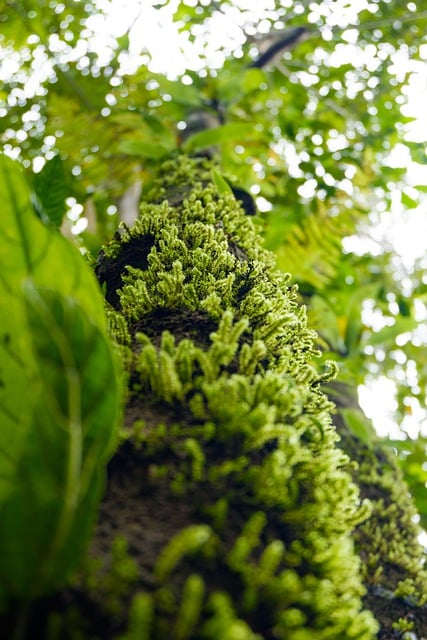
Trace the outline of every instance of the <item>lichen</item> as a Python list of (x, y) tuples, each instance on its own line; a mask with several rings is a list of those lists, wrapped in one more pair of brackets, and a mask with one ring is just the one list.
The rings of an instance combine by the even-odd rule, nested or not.
[[(144, 508), (158, 494), (176, 514), (185, 509), (185, 526), (178, 526), (159, 547), (156, 557), (144, 559), (144, 571), (130, 606), (128, 629), (116, 638), (240, 639), (337, 640), (372, 638), (377, 627), (370, 613), (361, 606), (363, 592), (359, 559), (353, 548), (352, 530), (367, 514), (348, 472), (349, 459), (337, 446), (337, 435), (330, 418), (331, 404), (320, 388), (332, 372), (316, 368), (316, 336), (307, 326), (305, 309), (297, 303), (296, 291), (286, 276), (275, 270), (273, 257), (262, 248), (255, 226), (243, 212), (232, 195), (220, 195), (211, 182), (211, 162), (184, 157), (164, 164), (133, 229), (125, 229), (102, 254), (102, 280), (106, 289), (112, 334), (125, 352), (129, 386), (126, 426), (129, 444), (144, 469), (146, 485), (141, 485), (141, 515), (135, 526), (141, 537), (147, 533)], [(160, 527), (154, 538), (160, 539), (165, 531)]]

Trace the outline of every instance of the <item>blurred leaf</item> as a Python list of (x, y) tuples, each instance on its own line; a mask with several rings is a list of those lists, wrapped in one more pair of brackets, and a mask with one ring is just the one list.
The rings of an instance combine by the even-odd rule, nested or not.
[(221, 173), (214, 169), (213, 169), (211, 173), (212, 175), (212, 179), (219, 193), (223, 195), (228, 195), (233, 194), (231, 187), (221, 174)]
[(156, 79), (160, 86), (160, 89), (163, 95), (166, 94), (171, 97), (172, 101), (187, 107), (199, 107), (203, 105), (203, 99), (201, 94), (197, 87), (192, 84), (185, 84), (180, 81), (175, 81), (169, 80), (163, 76), (157, 74)]
[(339, 409), (346, 425), (353, 435), (354, 435), (366, 445), (371, 448), (376, 435), (370, 422), (359, 409), (348, 408)]
[(360, 341), (362, 334), (362, 306), (364, 301), (370, 299), (375, 299), (378, 293), (379, 285), (374, 283), (348, 290), (347, 298), (344, 288), (344, 293), (346, 304), (345, 314), (347, 319), (347, 324), (345, 336), (345, 341), (346, 347), (349, 353), (360, 350)]
[(401, 201), (405, 208), (408, 209), (412, 209), (418, 206), (419, 202), (415, 199), (411, 197), (404, 191), (402, 191), (401, 194)]
[[(99, 497), (100, 481), (96, 477), (110, 447), (117, 417), (119, 398), (117, 378), (107, 340), (102, 298), (95, 278), (76, 248), (58, 233), (44, 225), (34, 214), (28, 186), (18, 164), (0, 155), (0, 196), (2, 203), (2, 224), (0, 228), (0, 316), (2, 320), (0, 335), (0, 410), (2, 426), (2, 445), (0, 449), (0, 536), (3, 552), (0, 559), (0, 594), (24, 598), (44, 592), (63, 578), (80, 552)], [(65, 544), (72, 527), (75, 527), (74, 546)], [(73, 519), (84, 500), (87, 504), (77, 521)], [(112, 394), (105, 394), (105, 379)], [(82, 382), (90, 388), (83, 393)]]
[(246, 94), (259, 89), (264, 82), (264, 87), (268, 76), (264, 70), (256, 68), (245, 69), (242, 74), (239, 74), (239, 78), (241, 78), (241, 85), (243, 90)]
[(40, 218), (45, 222), (50, 222), (58, 228), (61, 224), (66, 211), (66, 206), (65, 202), (68, 192), (62, 160), (60, 156), (56, 155), (50, 160), (48, 160), (40, 172), (34, 175), (34, 189), (36, 196), (36, 210)]
[[(0, 196), (2, 204), (2, 224), (0, 228), (1, 251), (0, 256), (0, 282), (4, 295), (0, 297), (0, 303), (5, 302), (6, 293), (10, 298), (10, 303), (17, 299), (20, 305), (21, 284), (30, 277), (38, 287), (51, 287), (54, 282), (63, 295), (70, 295), (81, 303), (99, 327), (105, 327), (102, 295), (95, 277), (74, 245), (59, 234), (53, 232), (40, 222), (34, 214), (29, 187), (19, 164), (6, 156), (0, 154)], [(6, 320), (9, 314), (5, 313), (0, 316)]]
[(416, 506), (421, 518), (421, 526), (427, 530), (427, 494), (426, 490), (427, 480), (427, 470), (426, 466), (427, 452), (427, 439), (421, 436), (416, 439), (393, 440), (395, 439), (386, 440), (388, 444), (399, 452), (399, 461), (406, 481), (416, 504)]
[(412, 331), (417, 328), (419, 323), (413, 318), (398, 317), (393, 326), (387, 326), (377, 332), (371, 334), (367, 340), (368, 345), (376, 346), (386, 344), (394, 344), (396, 337), (401, 334)]
[(183, 144), (183, 151), (190, 152), (214, 145), (218, 145), (224, 143), (238, 143), (244, 140), (259, 138), (262, 134), (254, 129), (253, 124), (247, 123), (230, 123), (215, 128), (203, 130), (188, 137)]
[(409, 317), (411, 314), (411, 305), (409, 304), (407, 299), (406, 299), (402, 296), (400, 296), (397, 301), (400, 315), (404, 317)]
[(143, 158), (157, 160), (164, 157), (170, 153), (170, 149), (160, 144), (148, 143), (137, 140), (122, 140), (118, 146), (118, 151), (125, 154), (137, 156)]
[(162, 120), (156, 116), (148, 113), (144, 113), (143, 116), (144, 121), (155, 135), (166, 142), (167, 141), (168, 145), (174, 145), (175, 139), (175, 135), (173, 131), (162, 122)]
[[(62, 584), (79, 561), (90, 534), (101, 495), (105, 465), (114, 444), (119, 411), (119, 387), (111, 349), (104, 332), (95, 325), (81, 306), (72, 298), (51, 290), (38, 289), (28, 283), (24, 291), (28, 325), (26, 329), (30, 338), (39, 381), (29, 428), (20, 456), (16, 460), (16, 478), (12, 489), (3, 504), (0, 531), (2, 550), (0, 561), (0, 582), (8, 597), (28, 600), (45, 594)], [(23, 396), (26, 391), (22, 386), (15, 392)]]
[(339, 353), (343, 351), (345, 347), (344, 342), (340, 328), (340, 320), (336, 315), (326, 300), (320, 295), (315, 294), (310, 298), (309, 315), (310, 325), (318, 331), (323, 338), (327, 341), (330, 348)]

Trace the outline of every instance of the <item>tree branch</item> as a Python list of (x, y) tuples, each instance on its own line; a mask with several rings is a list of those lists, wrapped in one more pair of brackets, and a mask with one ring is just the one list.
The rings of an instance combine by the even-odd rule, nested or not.
[(277, 33), (273, 35), (270, 46), (262, 53), (253, 62), (249, 64), (249, 68), (263, 68), (273, 60), (276, 56), (293, 47), (306, 37), (310, 30), (306, 27), (297, 27)]

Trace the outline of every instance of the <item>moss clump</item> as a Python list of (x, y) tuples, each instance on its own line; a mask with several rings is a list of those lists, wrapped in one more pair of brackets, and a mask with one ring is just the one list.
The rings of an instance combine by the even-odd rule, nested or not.
[(375, 451), (364, 451), (363, 459), (360, 463), (359, 472), (360, 483), (369, 494), (372, 507), (372, 514), (369, 520), (359, 526), (356, 533), (356, 539), (359, 545), (365, 549), (364, 553), (365, 557), (364, 563), (365, 583), (370, 587), (381, 586), (391, 591), (395, 597), (409, 599), (414, 606), (424, 606), (427, 600), (427, 574), (425, 570), (425, 552), (417, 540), (420, 530), (416, 522), (416, 512), (401, 473), (391, 452), (378, 444)]
[[(368, 590), (363, 600), (375, 614), (381, 626), (378, 638), (386, 640), (394, 635), (400, 618), (409, 622), (419, 634), (424, 635), (427, 622), (427, 573), (425, 565), (425, 551), (418, 539), (421, 532), (415, 508), (393, 451), (372, 434), (368, 443), (357, 438), (342, 418), (342, 414), (337, 413), (333, 419), (341, 436), (340, 445), (356, 464), (353, 473), (362, 497), (369, 500), (372, 509), (369, 517), (357, 526), (354, 533), (355, 546), (361, 556), (363, 581)], [(334, 382), (328, 389), (330, 397), (335, 398), (337, 405), (357, 411), (357, 399), (355, 389), (346, 384)]]
[[(142, 204), (140, 217), (132, 229), (125, 228), (102, 253), (96, 269), (109, 303), (110, 325), (126, 363), (129, 389), (125, 423), (126, 440), (110, 466), (110, 481), (93, 546), (94, 555), (107, 547), (115, 531), (125, 536), (139, 567), (139, 579), (120, 615), (100, 632), (86, 619), (89, 637), (156, 639), (250, 639), (273, 638), (291, 640), (372, 638), (377, 626), (369, 612), (361, 610), (363, 590), (351, 537), (354, 526), (367, 515), (348, 473), (348, 459), (336, 445), (337, 437), (330, 418), (331, 405), (319, 387), (334, 371), (319, 373), (312, 363), (316, 354), (314, 334), (307, 327), (305, 310), (298, 305), (288, 277), (274, 270), (272, 256), (262, 248), (252, 221), (246, 217), (232, 196), (220, 196), (210, 181), (211, 164), (206, 160), (183, 158), (165, 164), (148, 197), (153, 204)], [(124, 521), (123, 486), (127, 485), (127, 527)], [(88, 597), (102, 610), (102, 602), (94, 591)], [(109, 509), (116, 509), (114, 524)]]
[(359, 460), (358, 483), (362, 494), (369, 498), (372, 506), (372, 511), (369, 519), (359, 525), (354, 534), (355, 543), (362, 559), (363, 579), (367, 589), (365, 600), (368, 607), (375, 611), (381, 626), (379, 638), (386, 639), (400, 627), (398, 623), (400, 618), (412, 626), (400, 630), (405, 631), (413, 627), (421, 635), (425, 632), (427, 616), (427, 573), (425, 565), (425, 551), (417, 539), (421, 531), (417, 521), (417, 515), (412, 500), (393, 453), (380, 443), (376, 443), (374, 447), (369, 450), (360, 445), (357, 456)]

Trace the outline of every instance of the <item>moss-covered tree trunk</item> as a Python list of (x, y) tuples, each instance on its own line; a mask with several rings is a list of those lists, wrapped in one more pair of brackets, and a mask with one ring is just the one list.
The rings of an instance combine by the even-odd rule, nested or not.
[[(136, 554), (140, 571), (135, 609), (141, 617), (139, 636), (157, 638), (228, 637), (301, 638), (315, 634), (322, 638), (370, 637), (373, 626), (370, 615), (361, 611), (359, 568), (349, 534), (364, 512), (346, 469), (348, 462), (335, 445), (336, 437), (329, 415), (330, 405), (319, 388), (323, 376), (313, 368), (314, 337), (307, 327), (304, 309), (298, 306), (286, 277), (273, 270), (271, 256), (264, 252), (251, 222), (230, 193), (219, 194), (211, 180), (217, 176), (210, 160), (182, 158), (166, 164), (148, 200), (137, 223), (103, 251), (96, 273), (114, 310), (110, 314), (111, 326), (128, 364), (129, 390), (125, 427), (130, 437), (111, 466), (110, 487), (103, 509), (113, 511), (99, 523), (95, 547), (112, 543), (115, 532), (125, 535), (131, 556)], [(133, 488), (123, 501), (122, 485)], [(110, 530), (113, 518), (119, 526)]]
[[(146, 640), (232, 640), (245, 639), (321, 640), (372, 639), (379, 628), (371, 612), (376, 590), (370, 590), (364, 605), (364, 582), (385, 588), (381, 581), (370, 583), (373, 556), (363, 545), (376, 543), (380, 529), (364, 539), (361, 533), (354, 548), (354, 527), (381, 527), (384, 522), (369, 520), (370, 506), (361, 499), (353, 478), (360, 479), (350, 458), (343, 452), (331, 417), (332, 405), (321, 388), (335, 370), (320, 372), (316, 367), (316, 338), (306, 325), (306, 316), (287, 277), (275, 270), (273, 257), (262, 248), (255, 228), (208, 159), (183, 156), (165, 163), (141, 207), (141, 214), (132, 229), (122, 228), (97, 259), (96, 274), (105, 292), (110, 327), (125, 368), (128, 392), (122, 440), (108, 468), (108, 484), (88, 558), (71, 587), (54, 597), (34, 614), (27, 638)], [(419, 600), (414, 592), (411, 612), (417, 616)], [(375, 450), (368, 452), (378, 469), (382, 473)], [(358, 457), (348, 441), (345, 446), (352, 458)], [(373, 509), (381, 517), (380, 502)], [(411, 581), (415, 591), (423, 583)], [(415, 544), (413, 529), (407, 538)], [(379, 497), (362, 488), (369, 498)]]
[(356, 548), (362, 560), (362, 574), (366, 592), (363, 600), (366, 607), (372, 611), (380, 624), (378, 639), (383, 640), (400, 637), (413, 640), (427, 637), (427, 574), (425, 568), (425, 553), (418, 541), (419, 530), (417, 514), (393, 452), (372, 435), (365, 439), (357, 438), (347, 425), (342, 415), (349, 409), (355, 414), (359, 413), (362, 423), (363, 419), (358, 403), (356, 390), (341, 382), (334, 381), (328, 388), (328, 395), (336, 404), (333, 420), (340, 437), (339, 445), (349, 456), (354, 464), (352, 475), (359, 488), (361, 498), (369, 501), (371, 511), (369, 517), (358, 525), (353, 534)]

